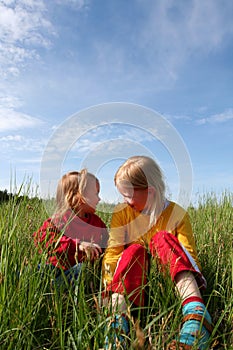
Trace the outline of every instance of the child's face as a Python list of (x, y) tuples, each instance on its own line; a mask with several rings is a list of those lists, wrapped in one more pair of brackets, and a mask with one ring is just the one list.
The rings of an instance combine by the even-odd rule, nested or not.
[(96, 209), (96, 207), (100, 200), (99, 194), (100, 188), (98, 181), (94, 178), (90, 177), (92, 178), (88, 178), (87, 185), (84, 195), (85, 195), (85, 202), (86, 200), (85, 207), (85, 211), (88, 213), (94, 213)]
[(122, 185), (118, 184), (117, 187), (118, 191), (120, 192), (123, 197), (125, 202), (129, 205), (135, 210), (140, 212), (146, 209), (148, 196), (148, 189), (137, 189), (126, 187)]

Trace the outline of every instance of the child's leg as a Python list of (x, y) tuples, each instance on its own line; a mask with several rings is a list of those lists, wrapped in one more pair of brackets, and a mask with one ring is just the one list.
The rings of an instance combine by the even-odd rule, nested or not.
[(201, 293), (193, 273), (188, 271), (182, 271), (177, 273), (174, 279), (175, 280), (176, 288), (180, 297), (183, 303), (187, 298), (192, 297), (202, 298)]
[(114, 313), (126, 314), (127, 312), (127, 305), (126, 300), (123, 294), (115, 293), (114, 292), (111, 296), (110, 301), (113, 314)]
[(193, 274), (188, 271), (183, 271), (178, 273), (175, 278), (176, 286), (182, 301), (183, 325), (180, 332), (179, 341), (180, 343), (185, 344), (192, 346), (195, 342), (198, 344), (198, 348), (202, 350), (208, 348), (208, 342), (210, 334), (212, 330), (211, 323), (211, 318), (205, 306), (198, 286)]
[(148, 259), (148, 254), (146, 250), (142, 245), (138, 244), (134, 244), (125, 249), (119, 261), (110, 286), (108, 286), (107, 290), (113, 293), (118, 293), (122, 295), (127, 295), (127, 298), (133, 303), (138, 306), (144, 305), (145, 293), (145, 287), (147, 279)]
[[(197, 343), (199, 349), (208, 349), (208, 341), (211, 331), (211, 318), (204, 304), (197, 282), (198, 281), (201, 287), (205, 281), (200, 272), (196, 270), (185, 253), (176, 237), (170, 233), (164, 232), (159, 232), (151, 240), (150, 248), (153, 256), (157, 257), (162, 265), (163, 266), (168, 266), (172, 278), (176, 285), (176, 288), (182, 300), (182, 311), (184, 316), (183, 323), (179, 338), (179, 343), (184, 344), (191, 349), (192, 345)], [(169, 349), (175, 349), (176, 341), (170, 345)]]
[(112, 335), (106, 337), (105, 342), (104, 349), (109, 349), (109, 343), (112, 343), (112, 349), (116, 349), (119, 343), (121, 347), (127, 349), (127, 345), (125, 340), (125, 336), (129, 331), (129, 326), (126, 314), (127, 314), (127, 304), (125, 296), (126, 294), (128, 300), (138, 306), (144, 305), (145, 294), (144, 287), (146, 283), (146, 277), (148, 262), (148, 255), (146, 249), (142, 246), (138, 244), (134, 244), (125, 249), (118, 263), (111, 286), (107, 290), (111, 292), (110, 307), (113, 313), (113, 317), (110, 326), (112, 332), (108, 333)]

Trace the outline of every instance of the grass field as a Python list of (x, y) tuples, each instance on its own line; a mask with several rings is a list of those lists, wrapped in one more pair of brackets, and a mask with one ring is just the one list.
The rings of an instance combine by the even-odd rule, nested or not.
[[(43, 202), (38, 199), (30, 199), (26, 196), (18, 200), (16, 196), (0, 205), (0, 349), (24, 350), (29, 349), (98, 349), (102, 347), (107, 330), (106, 326), (109, 320), (108, 312), (101, 307), (101, 279), (98, 261), (93, 267), (88, 263), (84, 263), (78, 289), (56, 290), (53, 281), (53, 272), (44, 269), (38, 270), (39, 263), (43, 266), (45, 258), (36, 252), (31, 236), (33, 232), (38, 229), (47, 215)], [(209, 194), (201, 198), (197, 207), (189, 209), (203, 272), (208, 282), (208, 287), (203, 296), (213, 319), (214, 329), (212, 336), (212, 348), (229, 350), (233, 348), (233, 232), (232, 193), (227, 192), (222, 194), (221, 198), (216, 198), (215, 194)], [(180, 304), (174, 293), (174, 287), (169, 279), (164, 280), (152, 262), (147, 288), (149, 295), (148, 304), (143, 310), (139, 310), (140, 328), (131, 316), (130, 329), (130, 342), (129, 349), (165, 349), (167, 344), (177, 335), (182, 316)], [(99, 208), (99, 214), (109, 226), (112, 206), (103, 203)]]

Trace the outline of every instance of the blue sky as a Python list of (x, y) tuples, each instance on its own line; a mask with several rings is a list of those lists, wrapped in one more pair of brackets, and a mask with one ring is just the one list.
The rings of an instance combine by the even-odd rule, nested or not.
[[(50, 172), (46, 180), (53, 182), (66, 171), (86, 166), (98, 174), (102, 186), (101, 195), (104, 200), (114, 201), (119, 199), (113, 184), (114, 172), (124, 159), (133, 154), (152, 154), (164, 170), (169, 194), (176, 199), (180, 184), (179, 167), (164, 143), (158, 129), (151, 135), (147, 131), (159, 126), (154, 124), (153, 113), (145, 116), (145, 128), (137, 128), (138, 121), (131, 119), (131, 125), (110, 124), (116, 120), (109, 113), (109, 124), (104, 127), (98, 118), (99, 126), (91, 117), (84, 136), (79, 133), (87, 119), (82, 114), (83, 110), (95, 111), (94, 106), (122, 103), (142, 106), (158, 114), (173, 131), (179, 134), (189, 155), (192, 169), (192, 199), (199, 194), (213, 191), (218, 194), (225, 190), (233, 190), (233, 21), (233, 3), (229, 0), (218, 1), (214, 0), (147, 1), (135, 0), (130, 1), (58, 0), (45, 1), (41, 0), (0, 0), (0, 139), (1, 167), (0, 190), (9, 190), (19, 186), (26, 179), (31, 179), (35, 186), (41, 186), (41, 170), (47, 145), (56, 135), (56, 131), (66, 127), (68, 121), (76, 116), (75, 132), (80, 135), (71, 146), (68, 142), (64, 159), (60, 159), (60, 169), (56, 168), (56, 176)], [(105, 114), (103, 120), (108, 118)]]

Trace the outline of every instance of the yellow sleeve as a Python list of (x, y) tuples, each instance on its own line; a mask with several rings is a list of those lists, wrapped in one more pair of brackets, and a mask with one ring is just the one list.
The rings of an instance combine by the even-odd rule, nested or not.
[(125, 243), (125, 219), (124, 210), (121, 205), (115, 207), (112, 218), (110, 230), (109, 235), (108, 245), (103, 258), (102, 266), (102, 270), (103, 282), (104, 286), (108, 285), (112, 280), (118, 261), (124, 249)]

